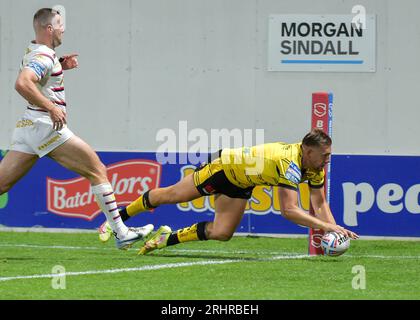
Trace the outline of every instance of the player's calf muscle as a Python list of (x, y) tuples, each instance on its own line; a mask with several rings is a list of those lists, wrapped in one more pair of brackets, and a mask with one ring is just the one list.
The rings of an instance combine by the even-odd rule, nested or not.
[(190, 200), (188, 196), (181, 190), (179, 190), (175, 186), (171, 186), (169, 187), (156, 189), (152, 191), (149, 197), (150, 197), (150, 201), (153, 206), (157, 206), (163, 204), (177, 204), (175, 203), (185, 202)]

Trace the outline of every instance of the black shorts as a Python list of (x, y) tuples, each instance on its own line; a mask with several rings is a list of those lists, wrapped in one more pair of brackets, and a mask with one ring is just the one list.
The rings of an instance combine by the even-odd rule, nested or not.
[(195, 170), (194, 175), (194, 183), (197, 189), (202, 196), (207, 196), (220, 193), (232, 198), (250, 199), (251, 198), (254, 187), (242, 188), (235, 185), (228, 180), (222, 167), (221, 158), (217, 158), (209, 163), (203, 165)]

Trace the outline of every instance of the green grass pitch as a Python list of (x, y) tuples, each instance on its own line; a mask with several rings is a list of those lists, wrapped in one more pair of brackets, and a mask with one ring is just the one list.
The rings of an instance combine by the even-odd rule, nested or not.
[[(295, 238), (235, 237), (227, 242), (193, 242), (164, 249), (145, 256), (137, 256), (137, 250), (118, 251), (111, 240), (108, 244), (100, 244), (96, 234), (22, 233), (0, 232), (0, 299), (84, 299), (211, 300), (326, 299), (337, 299), (341, 300), (356, 299), (420, 299), (420, 246), (418, 241), (353, 240), (349, 250), (341, 257), (307, 257), (307, 238)], [(59, 270), (57, 266), (66, 272), (65, 278), (51, 278)]]

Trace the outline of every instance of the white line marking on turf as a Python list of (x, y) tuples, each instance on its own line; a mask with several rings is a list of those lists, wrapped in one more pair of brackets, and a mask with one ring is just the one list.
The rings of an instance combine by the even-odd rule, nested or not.
[[(243, 254), (266, 255), (295, 256), (301, 255), (299, 253), (289, 252), (280, 252), (278, 251), (274, 252), (270, 251), (252, 250), (221, 250), (199, 249), (188, 249), (166, 248), (165, 250), (169, 252), (192, 253), (198, 253), (221, 254)], [(0, 247), (30, 248), (47, 249), (53, 249), (76, 250), (106, 250), (113, 251), (117, 250), (116, 248), (106, 247), (94, 247), (72, 246), (54, 246), (44, 245), (22, 244), (0, 244)], [(356, 255), (346, 254), (341, 257), (348, 258), (356, 258), (391, 259), (420, 259), (420, 256), (410, 255), (412, 256), (397, 256), (375, 255)], [(136, 250), (138, 249), (132, 248), (128, 250)]]
[[(63, 228), (55, 228), (33, 227), (7, 227), (0, 225), (0, 232), (18, 232), (47, 233), (70, 233), (74, 234), (81, 233), (96, 233), (99, 231), (96, 229), (85, 229)], [(239, 232), (234, 234), (234, 236), (245, 237), (249, 236), (253, 237), (270, 238), (307, 238), (307, 233), (295, 234), (280, 234), (258, 233), (248, 233)], [(413, 241), (420, 241), (420, 237), (405, 237), (383, 236), (365, 236), (361, 235), (359, 240), (390, 240)]]
[(91, 247), (71, 246), (56, 246), (42, 245), (22, 244), (0, 244), (0, 247), (5, 247), (28, 248), (49, 249), (54, 249), (83, 250), (116, 250), (115, 248), (103, 247), (104, 248), (98, 247)]
[(344, 257), (355, 258), (369, 258), (376, 259), (374, 258), (381, 259), (420, 259), (420, 256), (394, 256), (376, 255), (356, 255), (346, 254), (342, 256)]
[(306, 255), (296, 255), (294, 256), (277, 256), (269, 258), (257, 259), (239, 259), (217, 260), (211, 260), (195, 262), (172, 263), (168, 264), (154, 265), (148, 265), (140, 267), (134, 268), (122, 268), (118, 269), (98, 270), (94, 270), (78, 272), (68, 272), (61, 274), (44, 274), (32, 275), (20, 276), (4, 277), (0, 277), (0, 282), (8, 281), (12, 280), (31, 279), (50, 278), (54, 277), (75, 276), (87, 275), (106, 274), (120, 273), (125, 272), (134, 272), (176, 268), (184, 267), (208, 265), (215, 265), (235, 263), (247, 261), (251, 262), (256, 261), (271, 261), (285, 259), (295, 259), (310, 258)]
[[(257, 251), (226, 251), (210, 250), (180, 249), (166, 249), (167, 251), (178, 252), (185, 252), (185, 253), (189, 252), (194, 253), (192, 252), (203, 253), (210, 253), (233, 254), (245, 254), (266, 255), (279, 255), (296, 256), (301, 255), (296, 253), (290, 252), (263, 252)], [(344, 258), (361, 258), (384, 259), (420, 259), (420, 256), (396, 256), (374, 255), (356, 255), (346, 254), (341, 257)], [(306, 257), (311, 257), (313, 256), (306, 255)]]
[[(126, 268), (102, 270), (95, 270), (76, 272), (69, 272), (62, 274), (49, 274), (27, 275), (7, 277), (0, 277), (0, 282), (23, 279), (29, 279), (50, 278), (60, 276), (79, 276), (84, 275), (107, 274), (127, 272), (135, 272), (186, 267), (205, 265), (217, 265), (242, 262), (258, 262), (291, 259), (306, 259), (316, 257), (305, 254), (301, 254), (280, 252), (267, 252), (243, 250), (235, 251), (196, 249), (169, 249), (166, 251), (190, 253), (208, 253), (231, 254), (242, 254), (246, 253), (251, 254), (278, 254), (274, 256), (266, 258), (244, 258), (220, 260), (210, 260), (191, 262), (174, 263), (155, 265), (149, 265), (133, 268)], [(48, 246), (40, 245), (18, 244), (0, 244), (0, 247), (13, 247), (36, 248), (48, 249), (97, 250), (117, 250), (111, 248), (89, 247), (61, 246)], [(368, 258), (391, 259), (420, 259), (420, 256), (394, 256), (372, 255), (346, 255), (342, 257), (355, 258)]]
[[(167, 248), (166, 251), (177, 252), (204, 253), (210, 253), (233, 254), (245, 254), (268, 255), (274, 255), (283, 254), (292, 255), (297, 253), (277, 252), (265, 251), (245, 250), (234, 250), (230, 251), (220, 250), (195, 249), (175, 249)], [(22, 244), (0, 244), (0, 247), (5, 247), (28, 248), (50, 249), (79, 250), (116, 250), (116, 248), (106, 247), (96, 247), (70, 246), (54, 245), (56, 246), (46, 245)]]

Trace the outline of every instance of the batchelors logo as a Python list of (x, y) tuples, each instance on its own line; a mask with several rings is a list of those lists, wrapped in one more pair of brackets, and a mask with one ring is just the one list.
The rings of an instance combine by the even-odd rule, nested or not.
[[(48, 211), (63, 216), (75, 218), (82, 218), (90, 221), (94, 219), (101, 211), (96, 202), (90, 186), (90, 182), (84, 178), (78, 178), (67, 180), (57, 180), (47, 177), (47, 203)], [(142, 194), (150, 189), (156, 188), (160, 185), (161, 173), (161, 164), (157, 162), (149, 160), (139, 160), (135, 159), (116, 163), (107, 167), (108, 178), (114, 190), (118, 205), (127, 205), (138, 198)]]

